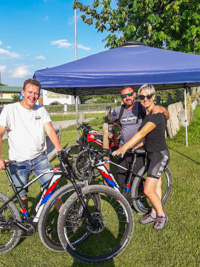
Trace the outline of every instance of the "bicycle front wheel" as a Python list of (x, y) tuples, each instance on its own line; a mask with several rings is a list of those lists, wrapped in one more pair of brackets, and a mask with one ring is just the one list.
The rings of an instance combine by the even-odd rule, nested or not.
[[(144, 194), (143, 190), (145, 182), (145, 178), (141, 180), (139, 177), (135, 177), (133, 182), (131, 192), (131, 196), (133, 200), (133, 205), (137, 212), (141, 213), (142, 214), (146, 214), (150, 212), (151, 212), (152, 206), (151, 202), (149, 200)], [(166, 167), (161, 176), (161, 184), (162, 196), (161, 201), (162, 205), (164, 205), (168, 199), (172, 189), (172, 176), (170, 170)]]
[[(84, 210), (81, 201), (75, 192), (64, 205), (58, 219), (58, 232), (61, 244), (66, 251), (74, 258), (79, 261), (90, 264), (103, 262), (113, 258), (120, 254), (126, 247), (129, 243), (132, 236), (134, 223), (133, 213), (129, 204), (125, 198), (119, 193), (113, 189), (102, 185), (92, 185), (82, 188), (82, 195), (90, 215)], [(79, 239), (87, 232), (89, 237), (83, 241), (85, 242), (79, 242)], [(98, 196), (99, 201), (93, 201), (97, 198), (94, 196)]]
[[(5, 253), (13, 249), (18, 243), (22, 234), (22, 231), (12, 224), (10, 224), (11, 221), (15, 221), (16, 220), (21, 223), (21, 217), (19, 212), (17, 208), (13, 202), (10, 202), (3, 210), (0, 214), (0, 254)], [(2, 193), (0, 193), (0, 206), (2, 206), (9, 198), (5, 195)]]

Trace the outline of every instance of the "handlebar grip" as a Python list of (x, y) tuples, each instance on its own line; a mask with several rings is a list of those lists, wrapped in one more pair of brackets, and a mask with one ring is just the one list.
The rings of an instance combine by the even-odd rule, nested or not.
[(18, 162), (14, 160), (7, 160), (9, 161), (4, 161), (5, 166), (10, 166), (8, 165), (16, 164)]

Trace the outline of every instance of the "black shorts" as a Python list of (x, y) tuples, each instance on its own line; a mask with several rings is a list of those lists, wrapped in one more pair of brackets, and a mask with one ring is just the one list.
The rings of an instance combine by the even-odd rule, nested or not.
[(170, 157), (168, 149), (165, 149), (165, 150), (157, 152), (148, 152), (147, 155), (147, 162), (148, 166), (147, 173), (147, 177), (156, 178), (154, 179), (159, 179), (162, 173), (169, 162), (170, 161)]

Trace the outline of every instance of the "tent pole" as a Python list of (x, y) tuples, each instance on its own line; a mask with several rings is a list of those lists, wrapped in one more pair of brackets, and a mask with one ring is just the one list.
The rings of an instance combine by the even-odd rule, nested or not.
[(185, 122), (186, 136), (186, 147), (188, 147), (188, 133), (187, 128), (188, 124), (187, 113), (187, 102), (186, 95), (187, 91), (185, 87), (184, 92), (184, 96), (185, 110)]
[(79, 137), (78, 124), (78, 99), (76, 95), (77, 94), (74, 95), (75, 99), (75, 103), (76, 117), (76, 122), (77, 134), (77, 138), (79, 142)]

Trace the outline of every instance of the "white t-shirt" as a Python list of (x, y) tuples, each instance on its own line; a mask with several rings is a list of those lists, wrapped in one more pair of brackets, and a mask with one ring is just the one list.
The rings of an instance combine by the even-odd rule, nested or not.
[(3, 108), (0, 117), (0, 125), (1, 125), (7, 128), (8, 141), (9, 145), (9, 160), (15, 160), (19, 162), (33, 159), (40, 155), (44, 151), (46, 150), (46, 144), (44, 124), (51, 121), (51, 119), (45, 108), (36, 104), (33, 109), (30, 110), (25, 108), (19, 103), (10, 104)]

